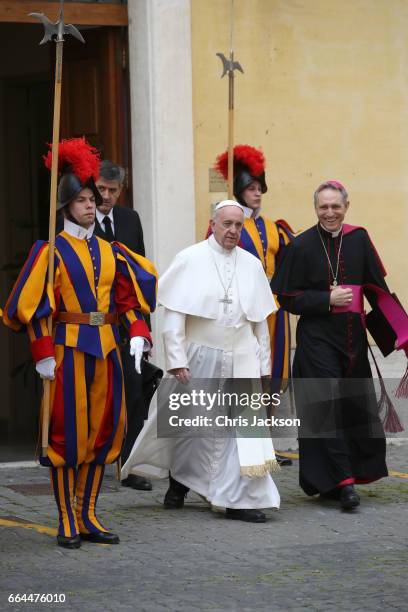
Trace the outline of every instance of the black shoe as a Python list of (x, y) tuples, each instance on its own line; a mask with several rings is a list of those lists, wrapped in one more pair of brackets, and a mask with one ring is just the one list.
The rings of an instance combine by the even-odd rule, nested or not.
[(284, 456), (277, 453), (275, 453), (276, 460), (279, 466), (283, 467), (284, 466), (291, 466), (294, 464), (293, 463), (292, 459), (289, 458)]
[(256, 509), (234, 509), (226, 508), (226, 518), (245, 521), (247, 522), (262, 523), (266, 522), (266, 518), (265, 514), (261, 511)]
[(72, 537), (68, 537), (61, 535), (57, 535), (57, 545), (65, 548), (72, 549), (78, 549), (81, 545), (81, 538), (79, 534), (76, 535)]
[(190, 489), (169, 476), (170, 487), (167, 491), (163, 502), (166, 509), (173, 509), (182, 508), (184, 505), (184, 500), (186, 496)]
[(125, 479), (121, 481), (122, 486), (128, 487), (139, 490), (148, 491), (152, 491), (152, 484), (150, 480), (141, 476), (131, 474)]
[(82, 540), (88, 541), (93, 543), (108, 544), (119, 544), (120, 540), (118, 535), (110, 532), (106, 532), (98, 531), (99, 532), (87, 533), (81, 533), (80, 536)]
[(342, 487), (340, 493), (340, 504), (342, 509), (347, 510), (351, 510), (360, 505), (360, 498), (355, 490), (353, 485), (347, 485)]

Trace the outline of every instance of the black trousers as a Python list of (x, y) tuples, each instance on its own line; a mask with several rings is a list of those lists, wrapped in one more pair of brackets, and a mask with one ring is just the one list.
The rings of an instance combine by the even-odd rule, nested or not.
[(135, 362), (134, 357), (129, 354), (129, 342), (125, 341), (121, 347), (121, 352), (123, 371), (128, 425), (126, 436), (122, 450), (121, 457), (122, 465), (125, 463), (142, 428), (145, 420), (148, 416), (149, 405), (143, 392), (143, 379), (142, 375), (138, 374), (135, 369)]

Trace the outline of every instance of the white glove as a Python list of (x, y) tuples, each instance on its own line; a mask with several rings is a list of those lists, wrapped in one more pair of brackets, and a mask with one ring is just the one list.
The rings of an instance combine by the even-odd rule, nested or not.
[(141, 375), (141, 361), (145, 346), (145, 338), (139, 336), (135, 336), (130, 339), (130, 353), (135, 359), (135, 368), (137, 373)]
[(37, 362), (35, 367), (37, 372), (42, 379), (54, 380), (55, 376), (56, 361), (55, 361), (54, 357), (47, 357)]

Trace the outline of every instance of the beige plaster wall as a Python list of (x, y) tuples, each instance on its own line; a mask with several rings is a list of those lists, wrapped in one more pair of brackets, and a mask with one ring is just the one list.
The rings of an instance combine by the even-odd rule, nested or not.
[[(235, 57), (241, 64), (246, 74), (237, 73), (236, 84), (235, 143), (246, 143), (261, 147), (266, 155), (269, 191), (264, 197), (264, 212), (273, 218), (285, 218), (297, 229), (307, 229), (314, 221), (312, 194), (315, 187), (325, 179), (335, 178), (343, 182), (349, 190), (351, 203), (347, 221), (367, 227), (389, 272), (388, 283), (408, 305), (408, 116), (408, 0), (235, 0)], [(219, 200), (224, 194), (209, 193), (208, 171), (217, 156), (227, 146), (227, 78), (221, 79), (221, 63), (215, 52), (228, 53), (230, 32), (229, 18), (230, 0), (192, 0), (193, 107), (195, 159), (197, 240), (204, 235), (212, 202)]]

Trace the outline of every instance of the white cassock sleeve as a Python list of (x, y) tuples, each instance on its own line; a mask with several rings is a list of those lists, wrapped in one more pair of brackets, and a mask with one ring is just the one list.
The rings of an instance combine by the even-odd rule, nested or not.
[(165, 360), (165, 366), (167, 371), (177, 368), (188, 368), (188, 362), (186, 354), (185, 321), (186, 315), (181, 313), (164, 308), (162, 323), (162, 335), (164, 344)]
[(254, 325), (254, 333), (256, 337), (259, 344), (260, 350), (260, 368), (261, 376), (267, 376), (271, 374), (271, 356), (270, 339), (267, 321), (263, 320), (262, 322), (256, 323)]

